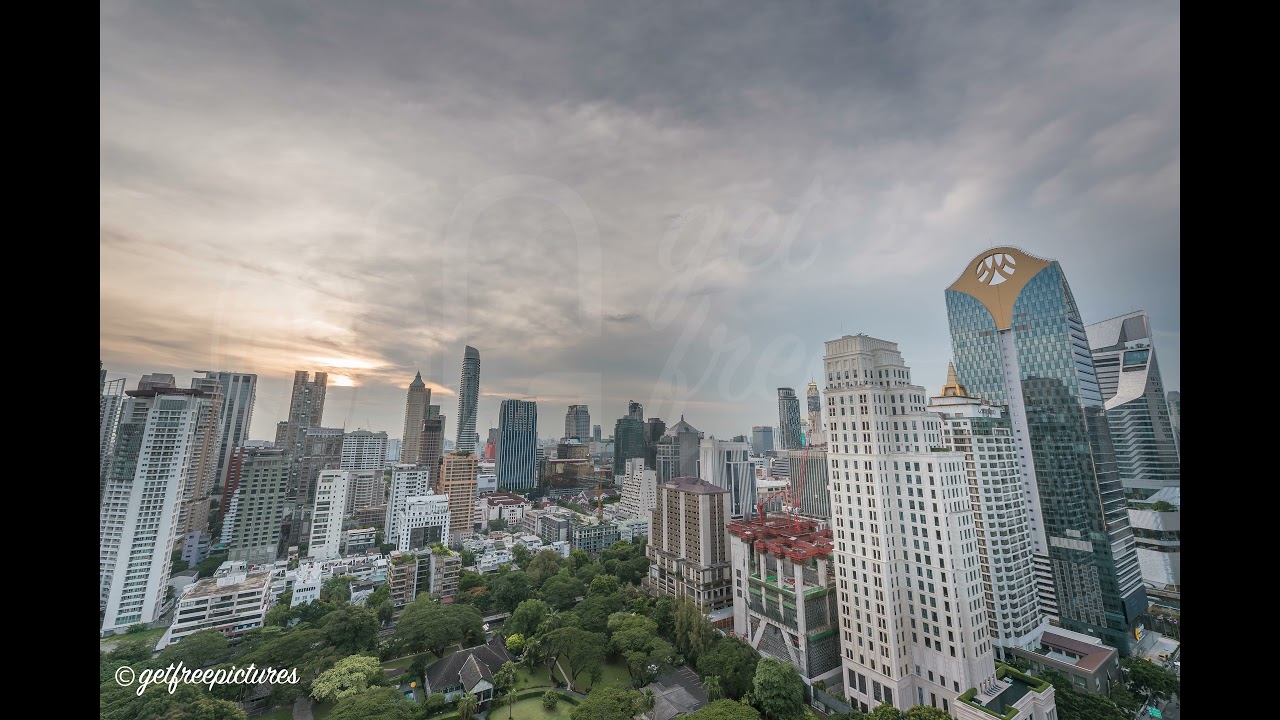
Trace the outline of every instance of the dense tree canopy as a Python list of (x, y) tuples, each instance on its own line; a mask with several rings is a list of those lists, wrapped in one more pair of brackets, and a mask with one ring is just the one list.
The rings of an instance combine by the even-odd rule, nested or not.
[(760, 714), (755, 708), (735, 700), (721, 699), (709, 703), (698, 710), (684, 716), (685, 720), (760, 720)]
[(739, 700), (751, 691), (756, 668), (760, 659), (759, 653), (746, 643), (735, 637), (721, 637), (714, 642), (711, 648), (698, 659), (696, 666), (699, 672), (705, 676), (717, 676), (726, 697)]
[(413, 705), (396, 688), (384, 687), (375, 687), (361, 693), (350, 696), (340, 700), (328, 716), (328, 720), (413, 720)]
[(545, 601), (550, 607), (560, 610), (567, 610), (573, 608), (577, 603), (577, 598), (585, 595), (585, 588), (582, 582), (567, 571), (561, 571), (545, 580), (541, 587), (541, 593)]
[(504, 632), (529, 636), (536, 633), (549, 614), (551, 608), (541, 599), (529, 599), (520, 603), (504, 624)]
[(639, 692), (617, 685), (596, 687), (570, 714), (571, 720), (630, 720), (638, 711)]
[(1051, 683), (1055, 689), (1055, 702), (1060, 720), (1131, 720), (1131, 715), (1122, 710), (1107, 697), (1093, 693), (1077, 691), (1069, 678), (1056, 671), (1047, 669), (1040, 673), (1041, 677)]
[(333, 667), (320, 674), (312, 684), (311, 697), (322, 702), (338, 700), (364, 692), (372, 686), (385, 684), (385, 676), (380, 662), (376, 657), (356, 655), (352, 655), (339, 660)]
[(803, 720), (808, 714), (803, 680), (791, 665), (771, 658), (762, 658), (759, 662), (753, 679), (751, 696), (752, 702), (766, 720)]

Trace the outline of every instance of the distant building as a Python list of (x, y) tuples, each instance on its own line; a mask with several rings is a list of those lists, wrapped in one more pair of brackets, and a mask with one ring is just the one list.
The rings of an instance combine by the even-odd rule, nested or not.
[(206, 531), (193, 531), (186, 535), (183, 543), (181, 559), (190, 566), (198, 565), (208, 555), (211, 544), (211, 537)]
[(628, 401), (628, 412), (627, 417), (644, 423), (643, 407), (640, 403), (633, 401)]
[(807, 389), (806, 398), (808, 415), (807, 429), (805, 437), (805, 446), (817, 446), (826, 444), (825, 434), (823, 430), (821, 399), (819, 388), (815, 382), (810, 382)]
[(388, 437), (386, 432), (374, 432), (367, 430), (358, 430), (344, 434), (340, 458), (340, 469), (353, 471), (360, 470), (375, 470), (381, 472), (386, 464)]
[(808, 517), (830, 522), (832, 515), (830, 498), (828, 472), (829, 468), (827, 451), (822, 447), (807, 447), (799, 450), (784, 451), (785, 457), (780, 459), (779, 465), (787, 465), (787, 472), (781, 476), (788, 479), (793, 492), (798, 490), (800, 502), (798, 513)]
[(229, 547), (228, 560), (241, 561), (254, 565), (266, 565), (275, 561), (279, 552), (282, 522), (288, 497), (289, 458), (283, 449), (245, 448), (239, 459), (238, 476), (230, 506), (226, 510), (221, 536), (221, 542)]
[(353, 516), (357, 510), (378, 505), (386, 505), (386, 488), (383, 468), (364, 470), (350, 470), (350, 479), (344, 514), (345, 517)]
[[(1176, 601), (1180, 596), (1181, 583), (1180, 560), (1180, 487), (1167, 487), (1142, 501), (1133, 501), (1127, 511), (1134, 533), (1144, 582), (1150, 595)], [(1154, 508), (1160, 502), (1169, 503), (1169, 508), (1158, 511)]]
[(752, 513), (756, 498), (756, 480), (753, 467), (749, 460), (749, 449), (746, 441), (718, 440), (713, 437), (701, 439), (699, 465), (702, 479), (730, 492), (730, 517), (749, 517)]
[(386, 542), (395, 542), (399, 535), (399, 515), (403, 510), (409, 497), (431, 495), (431, 481), (432, 473), (427, 468), (412, 464), (402, 463), (393, 468), (390, 492), (384, 515), (383, 529)]
[(256, 396), (257, 374), (222, 371), (198, 371), (204, 373), (207, 378), (216, 380), (221, 387), (220, 398), (222, 403), (218, 413), (218, 419), (221, 426), (214, 491), (221, 490), (225, 485), (231, 454), (234, 449), (243, 445), (249, 437), (251, 422)]
[(537, 488), (538, 469), (537, 460), (537, 407), (535, 402), (511, 399), (500, 402), (499, 437), (496, 450), (496, 473), (499, 487), (508, 490), (530, 491)]
[(387, 582), (393, 607), (398, 611), (422, 594), (434, 594), (443, 604), (451, 603), (456, 596), (461, 566), (460, 556), (446, 549), (428, 548), (415, 552), (394, 552), (389, 556)]
[(343, 555), (352, 555), (363, 554), (372, 549), (376, 549), (377, 527), (368, 527), (348, 530), (344, 532)]
[(625, 471), (627, 461), (633, 458), (645, 458), (645, 427), (642, 421), (632, 416), (620, 418), (615, 424), (615, 450), (613, 460), (613, 473), (616, 478), (620, 477)]
[(342, 470), (326, 470), (320, 472), (315, 491), (315, 501), (312, 518), (308, 557), (319, 560), (327, 560), (340, 557), (343, 519), (350, 473)]
[(621, 515), (628, 518), (647, 518), (656, 504), (657, 494), (657, 471), (645, 467), (642, 460), (634, 458), (628, 461), (618, 508)]
[(301, 459), (307, 454), (307, 430), (321, 427), (324, 405), (327, 389), (327, 372), (317, 372), (312, 380), (308, 371), (295, 371), (288, 420), (278, 425), (275, 447), (287, 450), (292, 460), (289, 489), (299, 497), (305, 498), (302, 502), (309, 502), (310, 493), (298, 494), (300, 466)]
[(645, 421), (644, 428), (645, 433), (644, 440), (644, 455), (646, 467), (656, 471), (657, 463), (656, 459), (658, 443), (665, 433), (667, 424), (659, 418), (650, 417)]
[(445, 455), (442, 460), (440, 481), (436, 488), (437, 493), (447, 495), (450, 514), (449, 532), (451, 537), (450, 544), (455, 544), (460, 537), (473, 532), (473, 519), (476, 495), (477, 459), (474, 454), (463, 451)]
[(300, 505), (306, 505), (314, 502), (315, 492), (315, 484), (322, 471), (341, 469), (342, 451), (345, 433), (343, 428), (333, 428), (315, 427), (303, 429), (301, 444), (303, 455), (299, 457), (294, 457), (293, 467), (296, 474), (296, 502)]
[(619, 539), (631, 542), (634, 538), (648, 535), (649, 527), (649, 515), (647, 512), (644, 516), (628, 518), (616, 521), (615, 524), (618, 530)]
[(601, 426), (597, 424), (593, 426), (592, 432), (592, 436), (595, 442), (599, 443), (602, 439), (602, 430)]
[(701, 442), (703, 434), (685, 421), (682, 414), (680, 421), (666, 430), (665, 434), (658, 442), (656, 453), (657, 470), (657, 480), (662, 483), (678, 477), (700, 477), (699, 467)]
[(779, 438), (781, 449), (797, 449), (803, 446), (803, 439), (801, 435), (799, 401), (793, 388), (785, 387), (778, 389), (779, 427)]
[(422, 380), (421, 373), (417, 371), (407, 390), (404, 426), (402, 434), (402, 457), (407, 459), (407, 462), (419, 462), (422, 450), (422, 435), (425, 421), (427, 417), (431, 399), (431, 391)]
[(476, 504), (479, 510), (481, 530), (487, 532), (491, 521), (500, 519), (506, 522), (509, 530), (516, 528), (526, 512), (532, 508), (532, 503), (523, 497), (509, 492), (495, 492), (480, 497)]
[(564, 438), (575, 438), (586, 441), (589, 437), (590, 427), (590, 417), (587, 405), (570, 405), (566, 414)]
[(752, 431), (752, 450), (757, 455), (763, 455), (768, 452), (774, 450), (773, 426), (753, 426)]
[(451, 531), (451, 515), (450, 498), (444, 495), (432, 495), (412, 496), (407, 499), (403, 509), (399, 511), (398, 528), (398, 536), (389, 540), (397, 543), (397, 551), (404, 552), (417, 550), (437, 544), (448, 544)]
[(582, 549), (594, 556), (620, 539), (619, 529), (613, 522), (602, 522), (594, 524), (582, 523), (570, 523), (570, 542), (574, 549)]
[(455, 451), (465, 451), (474, 453), (476, 449), (476, 415), (478, 404), (478, 389), (480, 370), (480, 356), (477, 349), (468, 345), (465, 348), (459, 387), (458, 404), (458, 426), (455, 444)]
[(733, 604), (733, 591), (728, 544), (727, 526), (730, 521), (730, 492), (698, 478), (677, 478), (659, 485), (657, 503), (651, 515), (649, 539), (645, 552), (652, 564), (643, 584), (654, 593), (676, 597), (687, 596), (695, 600), (706, 612)]

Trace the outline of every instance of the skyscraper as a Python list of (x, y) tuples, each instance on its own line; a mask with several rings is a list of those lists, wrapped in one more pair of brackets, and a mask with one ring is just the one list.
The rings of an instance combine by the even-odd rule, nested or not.
[(786, 477), (793, 492), (797, 493), (799, 500), (798, 514), (829, 521), (832, 517), (832, 513), (828, 483), (828, 466), (827, 454), (822, 447), (807, 447), (802, 449), (783, 451), (785, 457), (780, 458), (787, 468)]
[(240, 447), (249, 438), (252, 415), (256, 398), (257, 374), (222, 371), (195, 371), (205, 373), (206, 378), (216, 380), (221, 387), (221, 407), (218, 414), (222, 428), (217, 458), (217, 471), (214, 490), (219, 492), (225, 485), (233, 448)]
[[(409, 497), (431, 495), (431, 480), (434, 473), (418, 465), (406, 463), (400, 463), (393, 468), (391, 487), (384, 517), (384, 538), (399, 538), (399, 522)], [(438, 493), (440, 483), (436, 478), (436, 485)]]
[(808, 386), (807, 391), (808, 430), (805, 439), (805, 446), (825, 445), (825, 437), (821, 415), (821, 398), (819, 389), (816, 383), (811, 381)]
[(656, 457), (658, 441), (662, 438), (666, 430), (665, 422), (658, 417), (649, 417), (644, 424), (644, 457), (646, 466), (650, 469), (656, 469)]
[[(478, 471), (478, 459), (475, 455), (464, 450), (444, 455), (441, 464), (440, 480), (435, 493), (448, 496), (449, 523), (447, 531), (451, 537), (451, 545), (456, 545), (455, 539), (473, 533)], [(503, 483), (499, 474), (499, 484)], [(504, 403), (522, 401), (503, 401)]]
[(121, 378), (109, 382), (105, 381), (105, 370), (103, 370), (103, 378), (100, 400), (100, 486), (99, 490), (100, 500), (106, 485), (112, 454), (124, 401), (125, 379)]
[(295, 371), (291, 396), (289, 416), (283, 429), (278, 426), (275, 447), (286, 449), (291, 454), (290, 491), (296, 493), (299, 482), (300, 461), (306, 450), (306, 433), (308, 429), (320, 427), (327, 388), (327, 372), (316, 372), (314, 380), (310, 380), (308, 371)]
[(624, 475), (627, 461), (633, 458), (644, 458), (645, 438), (644, 423), (633, 416), (627, 416), (617, 420), (615, 424), (614, 441), (615, 445), (613, 461), (613, 473), (616, 479)]
[(699, 464), (702, 480), (729, 491), (730, 495), (729, 513), (731, 517), (748, 518), (753, 514), (756, 497), (756, 479), (753, 465), (749, 460), (749, 450), (746, 441), (718, 440), (712, 436), (701, 439)]
[(138, 390), (127, 392), (100, 510), (100, 607), (103, 613), (101, 630), (108, 632), (155, 620), (164, 602), (183, 491), (197, 440), (202, 406), (210, 401), (198, 390), (177, 388), (141, 382)]
[(729, 491), (697, 478), (683, 477), (658, 484), (655, 508), (651, 511), (649, 540), (645, 549), (651, 564), (643, 583), (652, 593), (680, 598), (685, 595), (696, 601), (704, 612), (733, 605), (734, 595), (731, 574), (727, 524), (729, 520)]
[(527, 492), (537, 488), (537, 449), (537, 407), (534, 401), (508, 399), (501, 402), (500, 409), (498, 442), (496, 448), (495, 469), (499, 488), (520, 492)]
[(797, 449), (803, 446), (803, 442), (800, 427), (800, 415), (798, 399), (793, 388), (783, 387), (778, 389), (779, 427), (779, 441), (781, 449)]
[(594, 440), (598, 443), (602, 441), (602, 426), (598, 424), (593, 426), (592, 431), (592, 436)]
[(773, 426), (753, 426), (752, 431), (752, 451), (758, 456), (774, 450)]
[(418, 455), (414, 458), (410, 458), (408, 462), (415, 462), (430, 471), (433, 481), (436, 477), (439, 469), (440, 459), (443, 452), (444, 434), (444, 419), (441, 415), (424, 419)]
[(315, 498), (308, 549), (308, 557), (322, 561), (340, 557), (342, 530), (350, 474), (347, 470), (322, 470), (316, 483)]
[(699, 477), (700, 447), (703, 434), (687, 422), (682, 414), (680, 421), (666, 430), (665, 434), (658, 440), (656, 455), (658, 482), (665, 482), (678, 477)]
[(590, 425), (590, 417), (587, 405), (570, 405), (566, 414), (564, 438), (576, 438), (584, 441), (589, 439)]
[(388, 437), (386, 432), (374, 432), (367, 430), (358, 430), (344, 434), (341, 448), (340, 469), (353, 471), (358, 470), (377, 470), (381, 475), (381, 470), (385, 467), (388, 450)]
[(297, 488), (295, 498), (298, 505), (310, 505), (314, 500), (317, 479), (322, 471), (341, 469), (342, 455), (345, 434), (342, 428), (311, 427), (303, 432), (302, 455), (294, 459), (290, 466), (297, 468)]
[(242, 453), (237, 486), (233, 493), (225, 516), (221, 538), (229, 547), (228, 559), (253, 564), (270, 564), (276, 559), (281, 533), (281, 527), (287, 495), (289, 461), (283, 449), (245, 448)]
[(978, 568), (978, 547), (963, 454), (944, 449), (940, 416), (926, 411), (924, 388), (914, 384), (895, 343), (858, 334), (825, 342), (824, 368), (827, 378), (830, 479), (841, 627), (853, 631), (841, 635), (846, 694), (862, 710), (885, 702), (903, 710), (917, 704), (938, 706), (949, 712), (965, 691), (979, 687), (984, 703), (993, 697), (986, 690), (998, 681)]
[(1131, 313), (1087, 326), (1086, 330), (1115, 451), (1117, 468), (1126, 496), (1135, 499), (1144, 499), (1167, 487), (1180, 487), (1180, 455), (1169, 407), (1152, 342), (1148, 316), (1144, 310)]
[(423, 426), (430, 406), (431, 392), (426, 386), (419, 371), (409, 386), (407, 393), (405, 417), (403, 433), (402, 458), (408, 458), (407, 462), (417, 462), (421, 447)]
[(641, 403), (634, 401), (628, 401), (628, 410), (627, 417), (643, 422), (644, 420), (643, 411), (643, 407)]
[(475, 432), (480, 368), (480, 356), (477, 349), (469, 345), (465, 347), (459, 388), (458, 411), (458, 427), (454, 450), (475, 452), (476, 436)]
[(1180, 452), (1181, 445), (1180, 440), (1180, 391), (1169, 391), (1167, 394), (1167, 400), (1170, 412), (1171, 422)]
[(178, 531), (179, 537), (185, 537), (189, 532), (207, 532), (211, 497), (219, 474), (218, 452), (221, 445), (223, 428), (219, 414), (223, 406), (222, 387), (216, 378), (193, 378), (191, 387), (203, 393), (195, 445), (183, 492), (183, 503), (180, 509)]
[(1030, 534), (1039, 572), (1051, 571), (1056, 598), (1041, 598), (1046, 615), (1056, 614), (1065, 629), (1093, 635), (1128, 656), (1136, 627), (1147, 605), (1103, 401), (1079, 310), (1059, 263), (1032, 256), (1014, 247), (1000, 247), (982, 252), (944, 293), (958, 379), (971, 393), (994, 404), (1008, 406), (1029, 514)]

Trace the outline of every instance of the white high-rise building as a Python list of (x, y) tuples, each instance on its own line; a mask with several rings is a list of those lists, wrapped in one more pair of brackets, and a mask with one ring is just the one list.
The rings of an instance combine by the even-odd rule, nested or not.
[(139, 383), (141, 389), (127, 392), (100, 510), (100, 607), (103, 613), (101, 628), (104, 633), (122, 630), (133, 624), (155, 621), (163, 603), (171, 566), (171, 552), (176, 540), (182, 495), (197, 441), (202, 406), (210, 402), (201, 391), (171, 387), (155, 387)]
[(399, 512), (398, 533), (396, 537), (397, 550), (401, 552), (420, 549), (438, 543), (448, 546), (450, 530), (450, 517), (449, 498), (444, 495), (433, 494), (409, 497)]
[(619, 505), (619, 510), (622, 515), (629, 518), (648, 518), (656, 504), (657, 492), (657, 470), (646, 469), (644, 458), (632, 458), (627, 461)]
[(944, 447), (964, 453), (969, 496), (976, 514), (975, 525), (987, 608), (988, 630), (999, 654), (1007, 657), (1007, 648), (1035, 649), (1049, 621), (1040, 608), (1030, 532), (1030, 514), (1022, 490), (1022, 483), (1012, 425), (1006, 408), (970, 396), (964, 386), (959, 383), (953, 366), (949, 362), (947, 380), (941, 395), (930, 398), (930, 409), (940, 414), (943, 422), (942, 441)]
[(343, 522), (350, 472), (342, 470), (322, 470), (317, 481), (314, 506), (312, 513), (311, 530), (308, 557), (318, 560), (327, 560), (340, 558)]
[(413, 464), (401, 463), (393, 468), (391, 486), (384, 521), (384, 537), (389, 542), (399, 537), (399, 511), (403, 509), (409, 497), (431, 495), (430, 470)]
[(350, 517), (358, 510), (383, 504), (385, 497), (384, 470), (380, 469), (350, 470), (350, 481), (348, 487), (345, 516)]
[(386, 432), (374, 432), (367, 430), (357, 430), (344, 434), (340, 459), (340, 468), (344, 470), (382, 470), (385, 466), (388, 448), (388, 436)]
[(386, 458), (384, 464), (384, 468), (388, 468), (400, 462), (402, 454), (403, 443), (402, 439), (389, 439), (388, 441)]
[(103, 382), (100, 400), (100, 499), (105, 487), (122, 408), (124, 404), (125, 378)]
[(730, 513), (732, 517), (749, 517), (754, 511), (756, 478), (753, 465), (750, 460), (750, 450), (747, 441), (734, 441), (718, 440), (712, 436), (701, 438), (699, 448), (699, 469), (701, 478), (730, 492)]
[[(1053, 708), (1051, 685), (1039, 693), (1026, 686), (1005, 697), (1006, 683), (998, 679), (983, 592), (980, 554), (964, 454), (945, 449), (941, 416), (927, 411), (925, 389), (913, 383), (895, 343), (864, 336), (846, 336), (825, 343), (824, 365), (827, 378), (825, 409), (842, 651), (846, 695), (864, 710), (886, 702), (904, 710), (918, 704), (937, 706), (959, 718), (982, 717), (985, 711), (972, 706), (980, 701), (1000, 713), (1000, 699), (1027, 690), (1016, 699), (1020, 707), (1034, 706), (1025, 718), (1044, 718)], [(956, 699), (971, 688), (978, 688), (974, 698)]]

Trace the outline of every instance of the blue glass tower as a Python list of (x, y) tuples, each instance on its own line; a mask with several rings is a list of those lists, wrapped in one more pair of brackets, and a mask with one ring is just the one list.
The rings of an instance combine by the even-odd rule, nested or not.
[(523, 492), (537, 489), (537, 407), (534, 401), (508, 399), (501, 401), (498, 440), (496, 446), (495, 469), (498, 487)]
[(1028, 541), (1046, 580), (1038, 586), (1043, 611), (1067, 629), (1090, 634), (1128, 655), (1132, 650), (1136, 628), (1147, 607), (1133, 533), (1130, 528), (1103, 401), (1081, 316), (1060, 265), (1008, 246), (982, 252), (945, 294), (957, 378), (975, 395), (1009, 408), (1031, 521), (1030, 535), (1004, 538), (1016, 548)]

